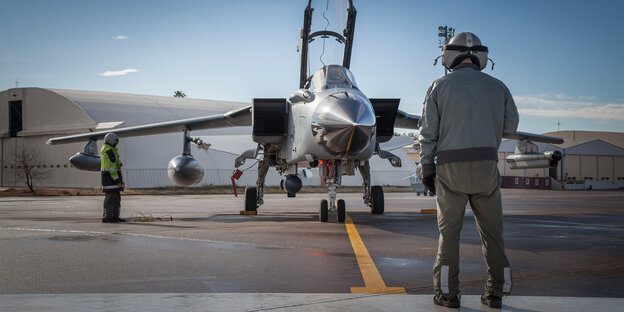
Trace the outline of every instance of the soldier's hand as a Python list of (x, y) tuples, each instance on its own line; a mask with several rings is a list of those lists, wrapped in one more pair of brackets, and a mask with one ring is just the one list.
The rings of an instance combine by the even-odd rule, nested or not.
[(422, 182), (428, 192), (432, 193), (434, 195), (436, 194), (435, 183), (435, 176), (427, 178), (423, 178)]
[(436, 191), (435, 186), (436, 168), (434, 164), (423, 164), (422, 167), (422, 176), (423, 174), (422, 182), (426, 189), (431, 193), (435, 195)]

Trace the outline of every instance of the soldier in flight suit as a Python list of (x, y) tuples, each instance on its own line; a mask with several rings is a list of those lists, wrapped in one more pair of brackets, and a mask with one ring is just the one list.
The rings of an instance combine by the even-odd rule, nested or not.
[(512, 283), (510, 267), (504, 250), (502, 208), (500, 189), (501, 180), (497, 166), (498, 158), (497, 153), (503, 134), (515, 133), (519, 119), (516, 106), (510, 93), (504, 83), (482, 72), (488, 60), (488, 50), (474, 33), (462, 32), (453, 37), (443, 49), (442, 63), (451, 73), (433, 82), (426, 95), (420, 127), (421, 160), (423, 171), (423, 184), (431, 191), (437, 194), (438, 224), (440, 233), (438, 251), (433, 270), (435, 296), (434, 303), (443, 306), (459, 308), (461, 295), (459, 288), (459, 242), (466, 204), (470, 203), (481, 239), (488, 277), (484, 293), (481, 298), (482, 303), (494, 308), (501, 308), (503, 296), (510, 294)]
[(120, 212), (120, 191), (123, 191), (125, 185), (121, 171), (122, 164), (119, 158), (117, 146), (119, 139), (115, 133), (107, 133), (104, 139), (104, 144), (101, 151), (101, 171), (102, 189), (105, 194), (103, 215), (102, 222), (109, 223), (124, 222), (124, 219), (119, 218)]

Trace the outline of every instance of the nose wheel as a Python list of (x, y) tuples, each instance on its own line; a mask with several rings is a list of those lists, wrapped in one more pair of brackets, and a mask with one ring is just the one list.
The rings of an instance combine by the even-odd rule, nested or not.
[(337, 221), (340, 223), (344, 223), (346, 216), (346, 206), (345, 201), (341, 199), (337, 201), (335, 207), (330, 207), (329, 200), (324, 199), (320, 201), (319, 218), (319, 222), (327, 222), (329, 218), (329, 212), (335, 212), (337, 217)]
[(346, 208), (345, 201), (341, 199), (337, 201), (337, 221), (340, 223), (344, 223), (346, 215)]
[(328, 220), (328, 215), (329, 211), (328, 206), (328, 202), (326, 199), (322, 199), (320, 204), (319, 219), (322, 222), (327, 222)]

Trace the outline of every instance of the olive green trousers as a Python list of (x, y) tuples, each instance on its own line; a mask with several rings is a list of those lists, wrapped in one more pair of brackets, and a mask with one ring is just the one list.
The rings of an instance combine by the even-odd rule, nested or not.
[(108, 193), (105, 193), (103, 208), (103, 220), (109, 220), (107, 221), (114, 220), (119, 218), (120, 212), (120, 192), (112, 192)]
[(434, 290), (450, 298), (460, 293), (459, 286), (459, 261), (460, 233), (462, 228), (467, 202), (471, 206), (482, 243), (482, 250), (486, 265), (488, 278), (485, 287), (485, 293), (500, 296), (510, 294), (512, 283), (511, 270), (504, 250), (502, 208), (500, 188), (501, 180), (496, 161), (490, 160), (482, 161), (458, 162), (440, 164), (436, 169), (437, 220), (440, 233), (438, 251), (433, 270)]

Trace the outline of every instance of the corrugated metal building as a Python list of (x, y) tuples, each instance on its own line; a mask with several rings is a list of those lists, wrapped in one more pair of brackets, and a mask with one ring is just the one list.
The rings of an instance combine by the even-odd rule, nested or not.
[[(36, 183), (36, 187), (65, 187), (96, 188), (100, 186), (99, 173), (81, 171), (71, 167), (68, 159), (74, 154), (83, 150), (83, 143), (49, 146), (44, 143), (51, 137), (117, 128), (193, 117), (217, 114), (248, 105), (247, 103), (102, 92), (35, 88), (16, 88), (0, 92), (0, 138), (0, 185), (4, 187), (25, 186), (24, 181), (19, 178), (19, 170), (16, 157), (23, 147), (36, 150), (44, 161), (39, 167), (47, 175)], [(127, 188), (147, 188), (173, 185), (167, 175), (166, 168), (170, 159), (182, 153), (182, 133), (123, 138), (119, 145)], [(223, 146), (225, 151), (210, 149), (206, 151), (192, 147), (192, 153), (205, 169), (205, 175), (200, 185), (229, 185), (234, 162), (237, 154), (229, 151), (241, 151), (255, 146), (250, 137), (251, 129), (247, 127), (231, 128), (191, 132), (192, 137), (201, 137), (216, 148)], [(405, 165), (401, 168), (392, 168), (387, 162), (376, 157), (372, 161), (373, 183), (388, 185), (409, 185), (409, 181), (402, 178), (411, 174), (416, 169), (403, 150), (397, 150)], [(249, 161), (244, 167), (251, 166), (242, 177), (239, 185), (255, 185), (256, 167)], [(267, 185), (278, 185), (281, 178), (272, 168), (267, 177)], [(361, 178), (357, 176), (344, 178), (344, 185), (361, 185)], [(318, 173), (313, 169), (313, 177), (308, 178), (307, 184), (319, 183)]]

